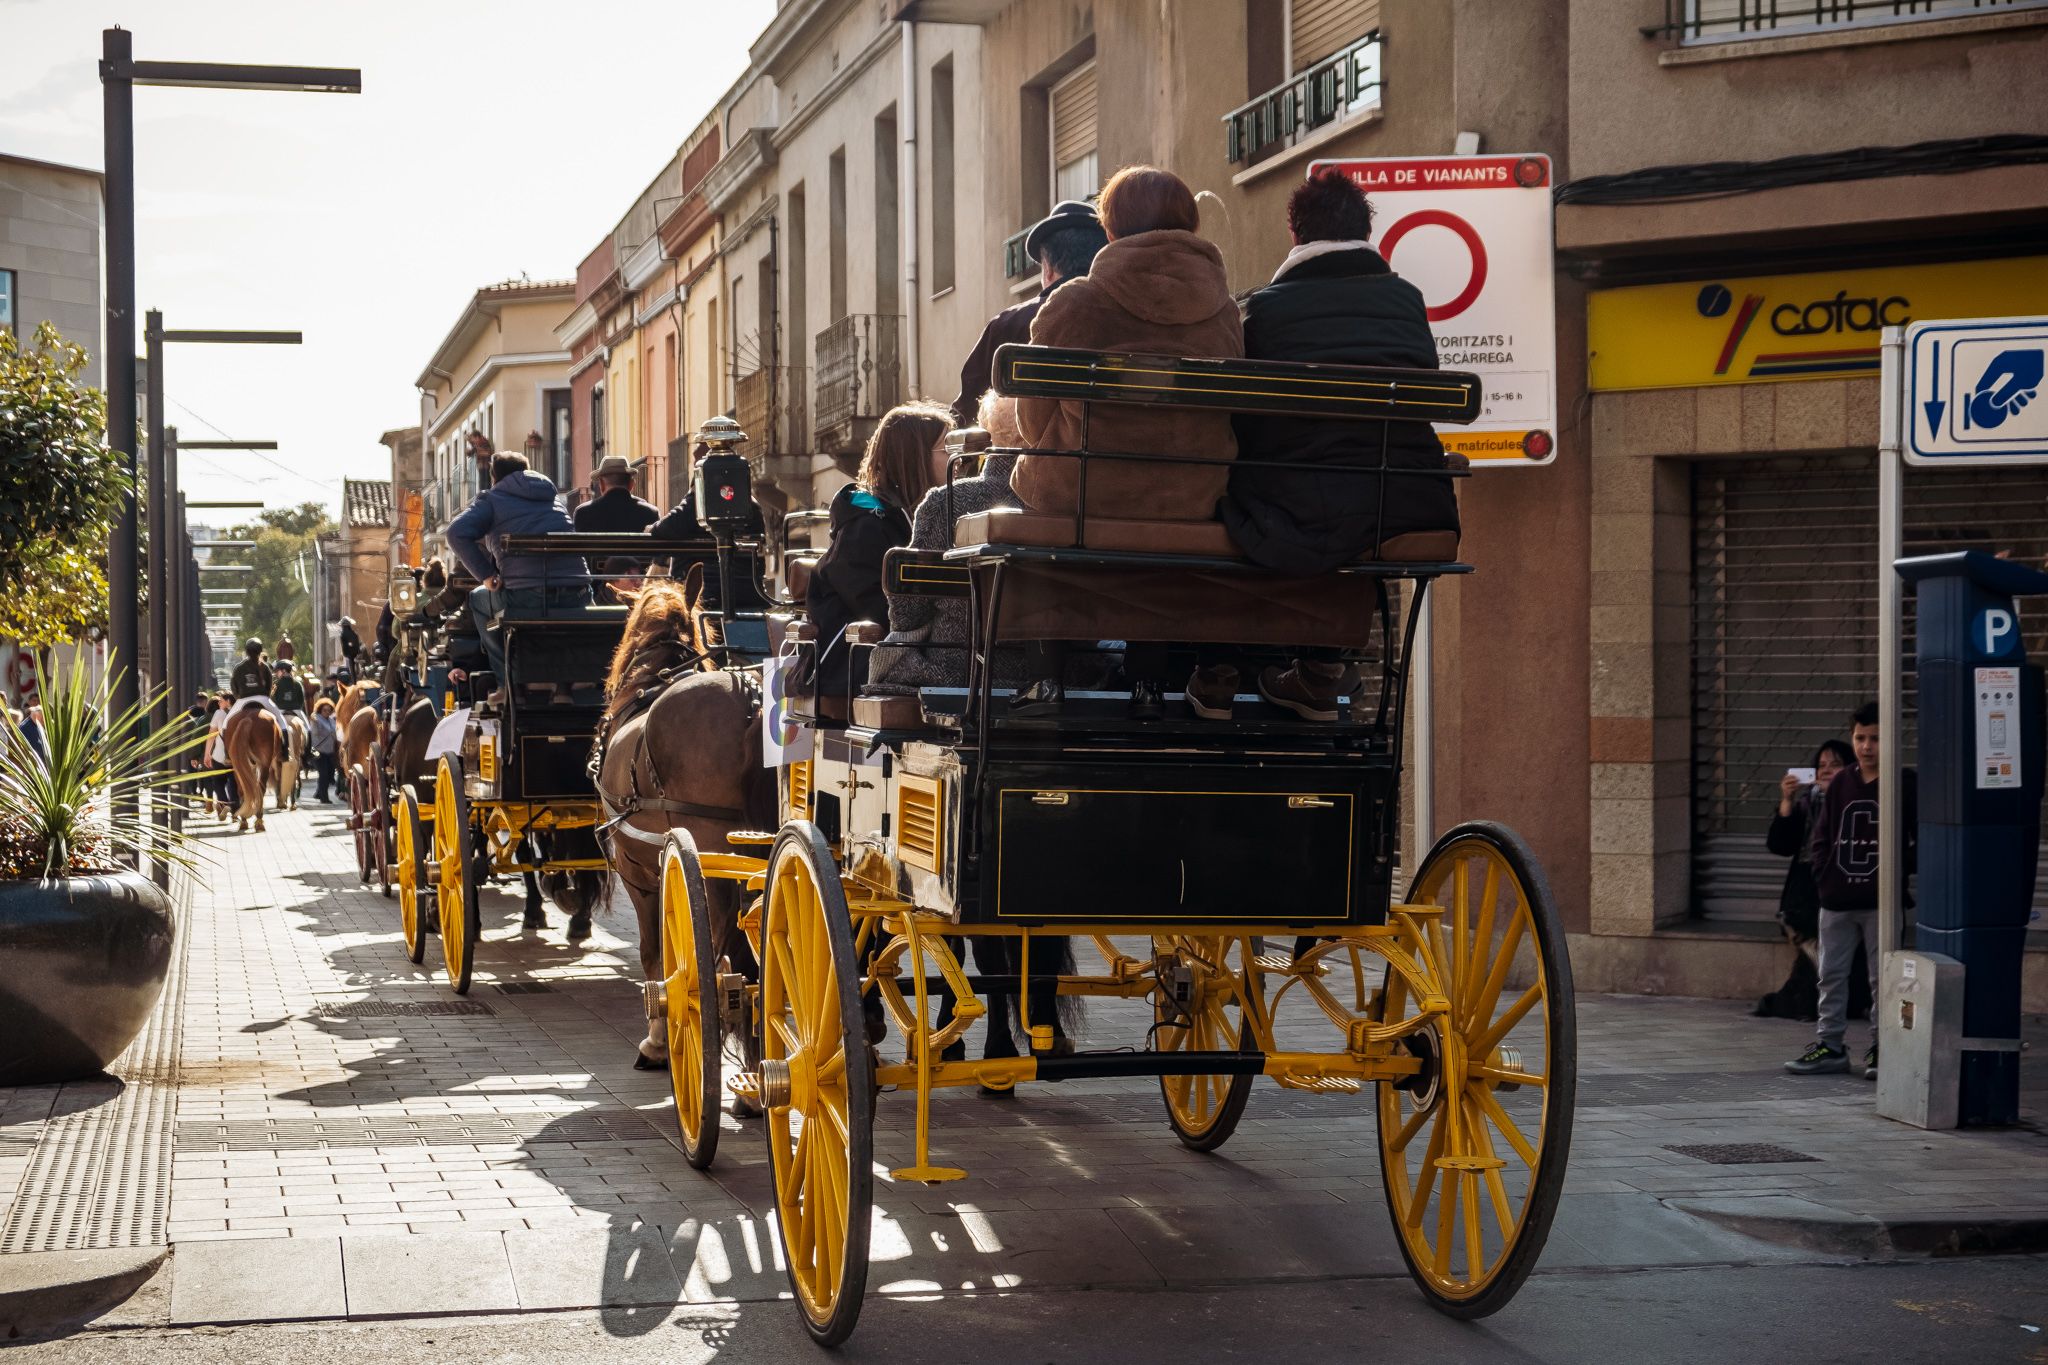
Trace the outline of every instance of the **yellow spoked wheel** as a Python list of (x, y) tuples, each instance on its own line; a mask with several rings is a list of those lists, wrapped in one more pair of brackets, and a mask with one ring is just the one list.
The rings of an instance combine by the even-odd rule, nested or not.
[[(1182, 1051), (1257, 1051), (1256, 1036), (1247, 1008), (1264, 1011), (1262, 978), (1254, 958), (1260, 950), (1258, 939), (1174, 936), (1153, 939), (1155, 961), (1170, 957), (1177, 965), (1171, 980), (1161, 980), (1155, 998), (1154, 1048), (1163, 1053)], [(1230, 1138), (1241, 1118), (1257, 1071), (1254, 1059), (1247, 1059), (1247, 1071), (1237, 1075), (1161, 1076), (1160, 1083), (1169, 1123), (1182, 1144), (1196, 1151), (1213, 1151)]]
[(772, 849), (767, 873), (762, 941), (762, 1094), (775, 1187), (778, 1232), (794, 1295), (809, 1333), (822, 1345), (837, 1345), (851, 1333), (860, 1313), (867, 1275), (872, 1191), (873, 1066), (865, 1037), (850, 916), (830, 850), (814, 825), (799, 820), (786, 825)]
[(480, 930), (479, 887), (471, 841), (470, 815), (459, 756), (445, 755), (441, 758), (436, 779), (433, 851), (438, 873), (438, 919), (444, 959), (452, 988), (459, 994), (467, 994), (471, 983), (475, 942)]
[(662, 959), (666, 1001), (667, 1055), (685, 1159), (695, 1168), (707, 1169), (714, 1159), (720, 1135), (723, 1049), (717, 985), (718, 966), (712, 955), (709, 901), (694, 840), (684, 829), (670, 830), (664, 851), (660, 895)]
[(1442, 997), (1449, 1007), (1403, 1042), (1424, 1063), (1419, 1075), (1379, 1087), (1378, 1132), (1390, 1212), (1408, 1268), (1433, 1306), (1456, 1318), (1482, 1318), (1508, 1303), (1533, 1267), (1547, 1237), (1564, 1180), (1574, 1104), (1576, 1043), (1571, 973), (1562, 929), (1540, 868), (1521, 840), (1503, 826), (1473, 821), (1446, 833), (1421, 865), (1408, 902), (1443, 907), (1441, 916), (1416, 917), (1422, 943), (1405, 954), (1421, 979), (1420, 985), (1389, 969), (1377, 1014), (1382, 1023), (1416, 1018), (1424, 995)]
[(426, 946), (426, 909), (424, 903), (428, 883), (426, 857), (428, 850), (424, 824), (421, 820), (417, 792), (410, 783), (401, 789), (397, 799), (393, 834), (397, 884), (404, 944), (408, 959), (415, 964), (423, 962)]

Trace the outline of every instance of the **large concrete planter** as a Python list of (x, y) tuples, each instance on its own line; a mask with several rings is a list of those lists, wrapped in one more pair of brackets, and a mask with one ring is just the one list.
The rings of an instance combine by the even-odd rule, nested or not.
[(136, 1038), (163, 991), (175, 939), (175, 924), (169, 899), (146, 876), (122, 873), (71, 877), (52, 881), (0, 880), (0, 1086), (52, 1082), (86, 1077), (102, 1070)]

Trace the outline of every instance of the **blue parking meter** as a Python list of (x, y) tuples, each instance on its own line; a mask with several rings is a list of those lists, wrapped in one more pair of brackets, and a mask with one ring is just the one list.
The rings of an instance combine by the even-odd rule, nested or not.
[(1915, 948), (1953, 958), (1964, 966), (1959, 1124), (2010, 1124), (2017, 1121), (2022, 958), (2032, 906), (2040, 841), (2044, 769), (2043, 673), (2025, 654), (2017, 598), (2048, 594), (2048, 574), (1978, 551), (1901, 559), (1895, 568), (1917, 591), (1916, 657), (1919, 695), (1918, 890)]

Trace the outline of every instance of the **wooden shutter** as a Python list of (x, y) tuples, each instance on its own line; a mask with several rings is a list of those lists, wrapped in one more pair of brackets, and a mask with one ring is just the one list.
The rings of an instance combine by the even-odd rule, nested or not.
[(1092, 61), (1056, 85), (1051, 92), (1051, 135), (1053, 162), (1055, 170), (1080, 160), (1095, 150), (1097, 145), (1097, 92), (1096, 69)]
[(1293, 71), (1298, 73), (1340, 52), (1379, 27), (1380, 0), (1291, 0), (1291, 62)]

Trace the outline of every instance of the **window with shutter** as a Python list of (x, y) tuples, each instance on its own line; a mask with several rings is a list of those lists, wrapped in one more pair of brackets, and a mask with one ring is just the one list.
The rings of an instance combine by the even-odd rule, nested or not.
[(1337, 54), (1379, 27), (1380, 0), (1292, 0), (1290, 11), (1290, 64), (1292, 73), (1299, 73)]
[(1711, 40), (1750, 37), (1760, 34), (1910, 23), (1981, 12), (1987, 9), (2028, 7), (2038, 0), (1870, 0), (1832, 0), (1793, 4), (1788, 0), (1686, 0), (1683, 20), (1675, 24), (1686, 41)]
[(1095, 64), (1090, 62), (1069, 75), (1051, 89), (1049, 103), (1053, 201), (1088, 199), (1099, 189), (1099, 164), (1097, 152), (1097, 88)]

